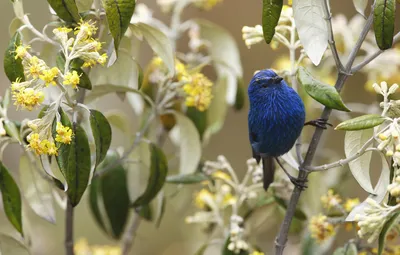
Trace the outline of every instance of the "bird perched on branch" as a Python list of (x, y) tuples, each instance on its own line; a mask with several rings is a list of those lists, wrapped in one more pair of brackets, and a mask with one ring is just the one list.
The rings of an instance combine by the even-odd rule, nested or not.
[(253, 157), (259, 162), (262, 158), (263, 168), (263, 186), (266, 191), (274, 179), (274, 174), (275, 170), (274, 157), (279, 164), (295, 185), (305, 185), (298, 182), (296, 178), (290, 176), (280, 163), (278, 157), (288, 152), (292, 147), (301, 133), (303, 126), (308, 124), (326, 128), (326, 120), (316, 120), (305, 123), (305, 109), (302, 100), (295, 90), (288, 86), (285, 81), (272, 70), (268, 69), (259, 71), (255, 74), (250, 82), (248, 89), (248, 93), (250, 104), (250, 108), (248, 116), (249, 137), (252, 149)]

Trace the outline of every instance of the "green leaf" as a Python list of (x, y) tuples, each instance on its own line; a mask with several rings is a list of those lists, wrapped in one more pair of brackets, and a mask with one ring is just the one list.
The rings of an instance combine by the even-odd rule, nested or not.
[(334, 255), (357, 255), (358, 253), (357, 246), (353, 243), (348, 243), (343, 247), (341, 247), (335, 250), (333, 254)]
[(128, 133), (130, 129), (130, 126), (129, 119), (125, 113), (121, 111), (116, 110), (112, 110), (110, 111), (104, 113), (104, 114), (111, 126), (113, 126), (116, 128), (117, 128), (124, 133)]
[(245, 105), (245, 101), (246, 95), (245, 87), (244, 83), (243, 78), (238, 78), (237, 83), (238, 81), (236, 96), (235, 104), (234, 105), (234, 109), (238, 111), (241, 110), (242, 110)]
[(19, 189), (16, 183), (6, 167), (5, 167), (0, 160), (0, 189), (2, 196), (3, 205), (4, 211), (10, 223), (14, 226), (16, 230), (22, 234), (22, 219), (21, 208), (22, 204), (21, 201), (21, 197)]
[(249, 255), (249, 252), (245, 250), (241, 250), (239, 253), (235, 253), (235, 252), (228, 249), (228, 247), (231, 241), (230, 242), (230, 237), (228, 237), (227, 240), (226, 240), (222, 250), (222, 255)]
[[(349, 167), (353, 176), (364, 190), (374, 195), (374, 190), (371, 183), (370, 173), (371, 152), (367, 152), (363, 154), (363, 155), (349, 163)], [(361, 148), (373, 135), (373, 129), (366, 129), (358, 131), (347, 131), (345, 137), (345, 153), (346, 157), (350, 157), (356, 154)]]
[(176, 175), (168, 176), (166, 180), (167, 183), (178, 184), (196, 184), (206, 180), (208, 180), (208, 178), (205, 174), (201, 173), (194, 173), (192, 174), (188, 174)]
[(171, 130), (169, 134), (172, 141), (175, 145), (179, 146), (180, 150), (180, 174), (190, 174), (196, 171), (201, 158), (201, 146), (200, 137), (198, 132), (192, 121), (184, 115), (180, 113), (176, 112), (172, 112), (176, 118), (176, 123), (175, 127)]
[(144, 23), (139, 22), (132, 25), (132, 29), (139, 32), (145, 38), (149, 45), (156, 54), (161, 58), (168, 69), (171, 75), (174, 75), (175, 71), (175, 62), (173, 48), (170, 39), (160, 30), (154, 27)]
[(373, 114), (368, 114), (370, 115), (365, 115), (361, 116), (348, 120), (345, 121), (339, 124), (335, 129), (338, 130), (342, 130), (353, 131), (367, 129), (372, 128), (381, 124), (385, 121), (385, 118), (379, 115)]
[(158, 229), (160, 226), (165, 213), (166, 207), (166, 198), (164, 192), (160, 192), (158, 195), (157, 199), (158, 201), (156, 219), (155, 225)]
[(207, 111), (200, 111), (198, 110), (194, 107), (188, 107), (186, 112), (186, 116), (193, 122), (199, 134), (200, 138), (201, 141), (203, 136), (203, 135), (207, 127)]
[(7, 48), (5, 52), (4, 59), (4, 70), (6, 75), (11, 82), (17, 81), (16, 80), (20, 77), (21, 81), (25, 81), (24, 70), (22, 63), (22, 60), (19, 58), (16, 59), (16, 53), (15, 51), (18, 46), (22, 44), (21, 41), (21, 34), (17, 31), (11, 39)]
[[(69, 66), (69, 71), (71, 72), (76, 71), (80, 77), (80, 81), (78, 85), (77, 86), (84, 89), (91, 90), (92, 88), (92, 84), (90, 79), (88, 75), (82, 69), (81, 67), (83, 64), (85, 62), (78, 58), (72, 60)], [(62, 52), (59, 52), (56, 57), (56, 61), (57, 67), (61, 70), (65, 70), (65, 57)]]
[(375, 2), (374, 15), (374, 21), (373, 25), (375, 34), (375, 38), (378, 46), (381, 50), (385, 50), (392, 47), (393, 42), (395, 18), (396, 2), (395, 0), (378, 0)]
[(149, 205), (151, 204), (145, 204), (147, 205), (140, 206), (138, 210), (138, 214), (144, 219), (148, 221), (152, 221), (153, 219), (153, 211), (151, 206)]
[(91, 81), (88, 75), (80, 68), (73, 68), (69, 71), (71, 72), (76, 71), (80, 77), (79, 85), (78, 83), (77, 85), (78, 87), (83, 88), (88, 90), (92, 90), (92, 86)]
[(10, 255), (30, 255), (28, 248), (17, 240), (10, 236), (4, 234), (0, 234), (0, 250), (1, 254)]
[(273, 38), (273, 37), (275, 33), (275, 27), (277, 26), (281, 13), (283, 5), (283, 0), (263, 0), (263, 4), (262, 21), (263, 30), (264, 38), (267, 44), (269, 44)]
[(93, 0), (76, 0), (76, 4), (78, 9), (80, 13), (84, 12), (89, 11), (93, 3)]
[(315, 79), (304, 67), (300, 67), (298, 71), (298, 79), (307, 93), (313, 98), (320, 103), (332, 109), (349, 112), (350, 110), (346, 107), (341, 98), (340, 95), (335, 88), (329, 85), (323, 83)]
[(96, 147), (96, 166), (100, 164), (106, 156), (108, 150), (111, 144), (112, 134), (111, 126), (105, 116), (100, 112), (91, 108), (90, 113), (90, 123)]
[[(297, 207), (294, 214), (295, 218), (302, 221), (307, 220), (307, 216), (306, 215), (301, 209)], [(286, 211), (287, 209), (287, 202), (282, 199), (278, 197), (274, 196), (275, 202), (280, 206)]]
[(166, 178), (168, 170), (168, 163), (166, 158), (162, 150), (153, 144), (150, 144), (151, 159), (150, 174), (147, 186), (145, 190), (141, 195), (133, 204), (134, 207), (136, 207), (150, 203), (157, 195), (164, 185)]
[(128, 0), (101, 0), (106, 13), (108, 25), (110, 31), (114, 39), (114, 47), (117, 52), (119, 47), (120, 42), (130, 24), (130, 21), (135, 9), (135, 5), (136, 1)]
[(382, 255), (384, 250), (386, 238), (387, 235), (393, 227), (397, 225), (400, 212), (396, 212), (391, 217), (384, 225), (381, 231), (379, 236), (378, 249), (378, 255)]
[(365, 18), (365, 10), (368, 4), (368, 0), (353, 0), (353, 3), (357, 12)]
[(15, 139), (21, 143), (22, 142), (20, 134), (20, 131), (15, 122), (11, 121), (7, 119), (5, 120), (4, 121), (4, 128), (6, 131), (7, 135)]
[(50, 5), (52, 8), (56, 13), (58, 17), (67, 22), (79, 22), (81, 18), (79, 14), (79, 13), (75, 0), (47, 0)]
[[(91, 168), (91, 161), (90, 148), (86, 132), (83, 128), (76, 123), (71, 123), (67, 115), (60, 109), (61, 121), (62, 124), (71, 128), (73, 133), (71, 144), (66, 144), (58, 143), (56, 144), (59, 148), (56, 159), (61, 172), (66, 180), (68, 187), (67, 194), (73, 206), (76, 206), (79, 202), (88, 185)], [(55, 137), (56, 132), (54, 124), (53, 131), (53, 136)]]
[[(124, 230), (129, 216), (130, 202), (127, 185), (126, 172), (122, 165), (117, 165), (108, 170), (102, 175), (93, 179), (90, 189), (90, 194), (91, 200), (90, 205), (93, 213), (100, 226), (112, 237), (116, 239), (120, 238)], [(108, 167), (120, 158), (116, 152), (109, 151), (103, 163), (99, 167), (99, 169)], [(101, 215), (99, 205), (101, 203), (103, 203), (102, 208), (104, 208), (107, 219), (103, 219)], [(109, 222), (110, 226), (110, 230), (107, 230), (104, 225), (104, 222)]]

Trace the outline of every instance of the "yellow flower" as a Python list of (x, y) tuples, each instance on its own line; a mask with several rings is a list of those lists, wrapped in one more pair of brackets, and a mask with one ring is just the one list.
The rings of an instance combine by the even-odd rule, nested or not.
[(221, 2), (223, 1), (221, 0), (196, 0), (194, 3), (196, 7), (206, 10), (210, 10), (216, 5)]
[(78, 23), (79, 26), (75, 28), (75, 33), (77, 36), (77, 40), (79, 36), (80, 38), (78, 39), (86, 39), (93, 36), (96, 31), (97, 31), (97, 27), (94, 24), (96, 23), (89, 21), (82, 21)]
[(36, 79), (39, 78), (39, 77), (45, 69), (45, 66), (40, 59), (35, 56), (33, 56), (33, 57), (29, 59), (29, 74), (32, 78)]
[(339, 195), (333, 193), (335, 192), (331, 189), (329, 189), (327, 195), (321, 196), (321, 201), (324, 208), (329, 209), (333, 208), (339, 205), (342, 201), (342, 200)]
[(293, 0), (292, 2), (292, 0), (288, 0), (288, 5), (292, 5)]
[(195, 199), (195, 204), (198, 208), (203, 209), (204, 209), (207, 207), (208, 207), (210, 201), (213, 201), (215, 198), (213, 194), (209, 191), (206, 189), (202, 189), (201, 191), (196, 194)]
[(54, 155), (58, 155), (58, 150), (54, 142), (50, 142), (50, 141), (46, 139), (40, 142), (40, 149), (43, 154)]
[(181, 81), (186, 82), (190, 81), (190, 77), (187, 70), (185, 65), (177, 59), (175, 61), (175, 67), (176, 77), (178, 81)]
[(71, 128), (67, 127), (68, 126), (63, 126), (61, 122), (57, 122), (56, 129), (57, 134), (55, 140), (58, 142), (66, 144), (70, 144), (72, 139), (72, 132)]
[(236, 203), (237, 199), (237, 197), (233, 195), (231, 194), (233, 193), (226, 193), (228, 194), (224, 194), (223, 199), (222, 205), (223, 207), (228, 205), (232, 205)]
[(257, 251), (253, 251), (250, 255), (264, 255), (264, 253), (262, 252)]
[(97, 64), (95, 60), (93, 59), (90, 59), (86, 60), (82, 66), (85, 67), (90, 67), (88, 68), (95, 66)]
[(90, 254), (90, 247), (87, 240), (83, 238), (81, 238), (76, 242), (74, 246), (74, 250), (76, 255), (85, 255)]
[(28, 52), (27, 50), (31, 48), (29, 45), (23, 46), (25, 45), (21, 45), (17, 46), (17, 47), (15, 51), (16, 54), (15, 59), (19, 59), (18, 58), (22, 59), (26, 56)]
[(44, 100), (44, 93), (41, 91), (35, 90), (32, 88), (25, 88), (23, 87), (18, 90), (14, 90), (13, 93), (13, 99), (15, 100), (14, 104), (18, 107), (20, 106), (30, 111), (35, 107), (41, 104)]
[(327, 221), (327, 217), (321, 214), (317, 216), (313, 216), (309, 225), (309, 229), (313, 238), (317, 240), (318, 243), (320, 243), (331, 237), (335, 234), (335, 230), (333, 224), (332, 224)]
[(191, 78), (191, 83), (184, 85), (183, 89), (186, 94), (186, 105), (190, 107), (196, 107), (200, 111), (205, 111), (209, 106), (211, 102), (212, 96), (212, 87), (213, 83), (206, 77), (200, 73), (194, 73)]
[(231, 180), (231, 176), (228, 174), (222, 171), (218, 170), (219, 171), (216, 171), (212, 173), (212, 177), (216, 178), (217, 179), (227, 180)]
[(72, 31), (72, 29), (67, 27), (59, 27), (57, 28), (56, 28), (59, 32), (63, 33), (67, 33), (66, 34)]
[(79, 241), (75, 243), (74, 247), (75, 255), (121, 255), (122, 253), (120, 247), (116, 246), (103, 245), (103, 246), (99, 245), (93, 246), (89, 246), (89, 245), (86, 239), (80, 239)]
[(347, 199), (344, 205), (344, 207), (346, 211), (347, 212), (351, 212), (353, 208), (359, 204), (360, 204), (360, 202), (359, 198), (356, 198), (352, 199)]
[(45, 82), (46, 86), (47, 86), (51, 85), (49, 84), (56, 85), (55, 78), (58, 76), (59, 70), (57, 67), (52, 67), (54, 68), (43, 70), (43, 71), (41, 75), (39, 75), (39, 78)]
[(78, 84), (79, 84), (80, 80), (80, 75), (78, 75), (77, 71), (73, 71), (71, 72), (73, 73), (69, 72), (65, 74), (63, 84), (66, 85), (71, 85), (72, 87), (72, 88), (76, 89)]
[(37, 133), (32, 133), (26, 138), (29, 143), (28, 147), (31, 149), (38, 155), (46, 154), (51, 155), (58, 155), (58, 150), (54, 143), (55, 142), (51, 142), (47, 139), (41, 140), (40, 135)]
[(106, 53), (105, 53), (101, 55), (97, 60), (98, 63), (102, 65), (104, 65), (106, 62), (108, 57)]

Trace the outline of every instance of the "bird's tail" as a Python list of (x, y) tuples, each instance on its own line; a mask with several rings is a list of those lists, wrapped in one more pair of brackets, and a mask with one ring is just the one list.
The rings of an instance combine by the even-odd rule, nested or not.
[(268, 156), (262, 158), (263, 168), (263, 184), (264, 190), (267, 190), (270, 185), (274, 180), (274, 174), (275, 170), (274, 159), (273, 157)]

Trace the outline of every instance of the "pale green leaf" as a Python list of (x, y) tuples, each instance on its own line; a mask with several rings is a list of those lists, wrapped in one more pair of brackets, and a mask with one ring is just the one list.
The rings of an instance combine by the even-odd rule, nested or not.
[(172, 112), (175, 116), (176, 120), (176, 124), (174, 128), (170, 131), (170, 135), (171, 139), (175, 145), (179, 146), (180, 150), (179, 156), (180, 158), (180, 174), (190, 174), (196, 171), (201, 158), (201, 146), (200, 137), (198, 132), (194, 124), (189, 118), (182, 114), (177, 112)]
[(19, 173), (21, 186), (25, 198), (28, 203), (34, 212), (40, 217), (51, 223), (55, 224), (56, 219), (55, 216), (55, 211), (53, 205), (52, 187), (51, 187), (50, 183), (41, 176), (39, 171), (43, 170), (38, 166), (37, 162), (31, 162), (26, 155), (20, 157)]
[[(363, 189), (371, 194), (375, 193), (371, 183), (370, 170), (371, 152), (366, 152), (361, 156), (353, 161), (349, 163), (349, 167), (354, 177)], [(346, 157), (354, 156), (366, 142), (368, 140), (373, 136), (373, 129), (364, 129), (366, 130), (354, 131), (347, 131), (345, 137), (345, 151)]]
[(298, 69), (297, 77), (299, 81), (302, 85), (306, 92), (313, 98), (317, 101), (326, 106), (332, 109), (349, 112), (350, 111), (344, 104), (340, 95), (334, 87), (323, 83), (314, 78), (303, 66)]
[(137, 30), (143, 36), (150, 46), (155, 53), (161, 58), (168, 69), (171, 76), (173, 76), (175, 72), (175, 64), (173, 48), (170, 39), (160, 30), (154, 27), (144, 23), (139, 22), (131, 25), (133, 30)]
[(357, 12), (364, 17), (365, 17), (365, 10), (368, 4), (368, 0), (353, 0), (353, 3)]
[(384, 250), (386, 239), (387, 234), (388, 234), (393, 227), (397, 226), (400, 214), (400, 212), (396, 212), (391, 217), (384, 225), (381, 231), (379, 236), (379, 240), (378, 245), (379, 243), (378, 250), (378, 255), (382, 255)]
[(8, 255), (30, 255), (30, 253), (27, 247), (25, 246), (20, 242), (14, 238), (10, 236), (4, 234), (0, 234), (0, 250), (1, 254)]
[(354, 131), (372, 128), (381, 124), (385, 121), (385, 118), (380, 115), (374, 114), (368, 114), (370, 115), (365, 115), (361, 116), (348, 120), (345, 121), (339, 124), (335, 129), (340, 130)]
[(92, 109), (90, 111), (90, 124), (96, 147), (96, 166), (100, 164), (104, 159), (111, 144), (112, 134), (111, 126), (105, 116), (99, 111)]
[(192, 173), (194, 174), (178, 175), (174, 175), (168, 176), (166, 181), (167, 183), (178, 184), (195, 184), (208, 180), (208, 178), (205, 174), (201, 173)]
[(238, 80), (243, 77), (243, 70), (238, 47), (235, 40), (232, 36), (226, 29), (207, 20), (196, 19), (195, 21), (200, 27), (201, 38), (211, 43), (210, 51), (210, 55), (214, 63), (214, 67), (219, 79), (225, 77), (227, 84), (226, 94), (225, 98), (229, 105), (234, 105), (236, 100)]
[(78, 9), (80, 13), (85, 12), (89, 10), (90, 10), (90, 9), (92, 5), (94, 0), (76, 0), (76, 4)]
[(297, 0), (293, 2), (293, 8), (295, 23), (299, 38), (307, 55), (310, 59), (314, 65), (319, 65), (325, 51), (326, 51), (328, 44), (328, 27), (325, 19), (324, 6), (323, 1), (307, 0)]

